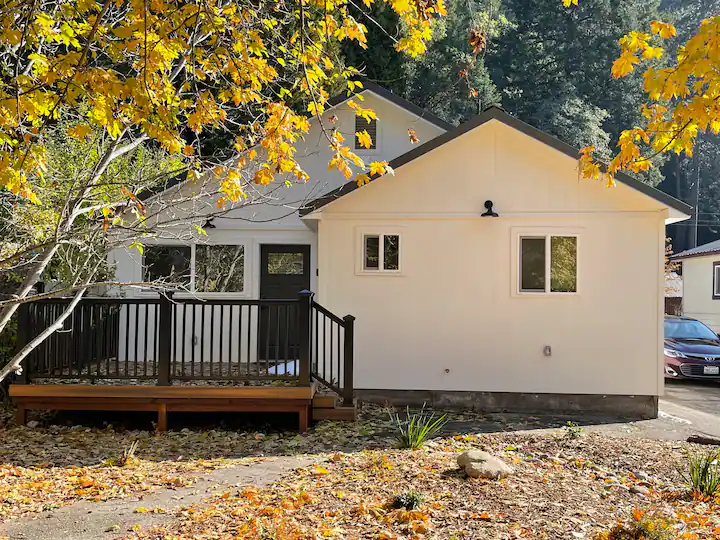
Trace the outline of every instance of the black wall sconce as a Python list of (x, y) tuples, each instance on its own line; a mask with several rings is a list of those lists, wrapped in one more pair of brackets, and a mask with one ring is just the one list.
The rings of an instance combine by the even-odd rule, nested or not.
[(488, 200), (484, 202), (485, 209), (486, 207), (486, 212), (482, 213), (480, 217), (499, 217), (499, 214), (494, 211), (493, 208), (493, 201), (489, 200)]

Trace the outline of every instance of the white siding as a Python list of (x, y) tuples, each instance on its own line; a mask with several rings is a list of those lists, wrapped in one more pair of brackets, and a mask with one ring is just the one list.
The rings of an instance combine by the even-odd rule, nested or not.
[[(494, 120), (399, 169), (395, 177), (383, 178), (321, 209), (319, 235), (320, 301), (339, 315), (356, 315), (356, 388), (657, 395), (662, 393), (661, 353), (664, 222), (667, 213), (661, 204), (622, 185), (608, 190), (599, 182), (578, 179), (575, 160), (564, 155)], [(571, 296), (517, 295), (516, 237), (521, 232), (578, 234), (579, 292)], [(357, 272), (362, 231), (401, 233), (401, 272), (397, 275), (363, 275)], [(492, 199), (500, 218), (480, 218), (486, 199)], [(552, 356), (543, 356), (543, 347), (552, 346)]]

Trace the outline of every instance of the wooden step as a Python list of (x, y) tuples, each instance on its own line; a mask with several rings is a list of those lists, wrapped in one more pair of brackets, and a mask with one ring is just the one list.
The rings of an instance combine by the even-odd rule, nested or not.
[(348, 407), (338, 406), (333, 408), (313, 408), (312, 415), (314, 421), (325, 420), (348, 421), (357, 421), (357, 410), (355, 406)]
[(338, 400), (338, 396), (334, 394), (316, 394), (313, 398), (312, 406), (316, 409), (329, 409), (334, 408)]

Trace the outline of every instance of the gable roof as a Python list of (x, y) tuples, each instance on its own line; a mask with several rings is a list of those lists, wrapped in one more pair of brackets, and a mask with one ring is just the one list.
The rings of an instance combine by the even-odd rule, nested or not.
[[(367, 80), (362, 80), (363, 88), (359, 91), (356, 90), (353, 94), (358, 94), (364, 91), (369, 91), (388, 101), (425, 120), (446, 131), (454, 130), (456, 126), (445, 121), (439, 117), (411, 102), (375, 83)], [(328, 107), (331, 108), (337, 106), (354, 97), (354, 95), (349, 95), (341, 94), (328, 99)]]
[[(579, 150), (564, 142), (512, 116), (499, 107), (493, 105), (476, 117), (416, 147), (404, 154), (390, 161), (389, 164), (394, 170), (450, 142), (464, 134), (494, 119), (527, 135), (575, 159), (579, 159)], [(694, 210), (691, 206), (643, 182), (623, 173), (618, 173), (615, 177), (616, 181), (626, 185), (650, 197), (667, 206), (685, 214), (690, 214)], [(300, 215), (303, 216), (315, 211), (360, 187), (354, 182), (349, 182), (321, 197), (310, 202), (300, 210)], [(375, 176), (372, 181), (379, 177)]]
[(720, 253), (720, 239), (712, 242), (683, 251), (677, 254), (672, 255), (670, 258), (674, 260), (711, 255)]
[[(455, 129), (456, 126), (445, 121), (439, 117), (428, 111), (375, 83), (370, 81), (362, 80), (363, 88), (349, 95), (342, 93), (332, 97), (328, 100), (326, 111), (343, 103), (351, 99), (357, 94), (369, 91), (409, 112), (414, 115), (425, 120), (442, 129), (446, 132)], [(139, 199), (144, 202), (170, 189), (183, 183), (187, 180), (187, 171), (176, 175), (163, 184), (147, 190), (143, 192), (139, 195)]]

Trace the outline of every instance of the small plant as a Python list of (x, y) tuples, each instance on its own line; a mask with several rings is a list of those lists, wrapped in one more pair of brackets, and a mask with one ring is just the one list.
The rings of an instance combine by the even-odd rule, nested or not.
[(568, 421), (564, 427), (563, 425), (564, 434), (564, 438), (569, 439), (573, 439), (571, 440), (577, 439), (582, 436), (584, 429), (572, 421)]
[(686, 468), (678, 470), (694, 496), (706, 497), (710, 497), (720, 492), (720, 451), (715, 450), (705, 453), (688, 454)]
[(421, 505), (424, 500), (424, 496), (420, 493), (414, 490), (410, 490), (402, 494), (398, 495), (394, 498), (392, 506), (397, 509), (403, 508), (407, 510), (416, 510)]
[(424, 445), (427, 441), (433, 437), (444, 427), (447, 422), (446, 415), (436, 417), (434, 413), (426, 412), (424, 404), (419, 414), (411, 413), (409, 407), (406, 410), (406, 419), (400, 419), (400, 415), (391, 411), (390, 415), (392, 421), (395, 425), (397, 430), (396, 438), (399, 448), (408, 449), (418, 449)]
[(122, 455), (118, 457), (114, 457), (109, 459), (104, 462), (104, 466), (131, 467), (138, 465), (140, 461), (135, 455), (138, 445), (138, 440), (132, 442), (129, 446), (124, 449)]

